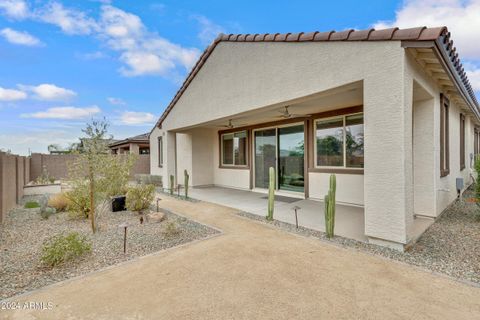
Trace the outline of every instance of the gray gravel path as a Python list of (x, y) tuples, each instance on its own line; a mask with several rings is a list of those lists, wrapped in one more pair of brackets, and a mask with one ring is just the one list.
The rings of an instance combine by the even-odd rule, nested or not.
[[(0, 299), (6, 298), (73, 277), (84, 274), (137, 257), (206, 237), (218, 233), (218, 231), (170, 212), (166, 211), (166, 219), (160, 223), (145, 223), (140, 225), (139, 218), (130, 212), (108, 212), (98, 218), (99, 233), (92, 234), (88, 220), (71, 220), (66, 213), (55, 214), (47, 220), (40, 219), (39, 209), (26, 209), (19, 207), (8, 213), (5, 223), (0, 228)], [(67, 233), (72, 231), (76, 231), (87, 236), (92, 243), (92, 252), (82, 257), (53, 268), (45, 267), (40, 261), (42, 243), (48, 238), (63, 232)], [(124, 222), (129, 223), (128, 231), (127, 254), (123, 254), (123, 230), (117, 227)], [(173, 221), (180, 232), (174, 236), (166, 236), (165, 231), (166, 224)]]

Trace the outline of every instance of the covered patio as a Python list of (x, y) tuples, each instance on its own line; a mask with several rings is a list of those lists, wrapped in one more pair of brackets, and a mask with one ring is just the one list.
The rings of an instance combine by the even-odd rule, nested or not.
[[(190, 196), (196, 199), (235, 208), (250, 213), (265, 217), (267, 210), (267, 194), (258, 192), (247, 191), (221, 187), (195, 187), (190, 190)], [(323, 202), (312, 200), (308, 200), (283, 196), (276, 196), (275, 203), (274, 219), (291, 224), (295, 224), (295, 216), (293, 207), (297, 206), (302, 208), (298, 210), (298, 221), (299, 225), (307, 228), (324, 232), (325, 230), (324, 215), (324, 207)], [(337, 235), (361, 241), (367, 241), (364, 230), (364, 208), (356, 206), (337, 205), (336, 212), (336, 226), (335, 231)]]
[[(267, 208), (268, 202), (266, 193), (257, 192), (214, 186), (192, 187), (189, 192), (189, 196), (196, 199), (229, 207), (260, 216), (265, 217), (267, 212)], [(275, 200), (275, 205), (274, 218), (273, 219), (295, 225), (295, 219), (294, 206), (301, 207), (297, 212), (299, 226), (320, 231), (325, 232), (324, 209), (324, 205), (322, 201), (281, 196), (276, 195)], [(368, 242), (368, 238), (365, 234), (365, 225), (364, 208), (360, 206), (337, 204), (336, 208), (335, 235), (344, 237), (364, 242)], [(417, 238), (435, 221), (427, 217), (415, 216), (412, 227), (408, 236), (412, 240)]]

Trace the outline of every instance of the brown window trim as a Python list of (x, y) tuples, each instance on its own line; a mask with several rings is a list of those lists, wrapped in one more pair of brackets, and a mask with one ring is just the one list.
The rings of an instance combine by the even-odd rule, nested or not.
[(163, 168), (163, 138), (164, 137), (160, 136), (157, 138), (158, 154), (158, 166), (159, 168)]
[(466, 166), (465, 165), (465, 116), (464, 114), (460, 114), (460, 171), (464, 170)]
[(308, 171), (310, 173), (327, 173), (346, 174), (354, 174), (363, 175), (364, 173), (364, 169), (357, 169), (340, 167), (338, 168), (321, 168), (315, 167), (317, 168), (309, 168)]
[(444, 177), (449, 175), (450, 171), (449, 162), (449, 107), (449, 101), (447, 97), (442, 93), (440, 97), (441, 102), (440, 115), (440, 177)]
[(313, 119), (309, 128), (308, 127), (309, 138), (312, 148), (310, 153), (308, 167), (308, 172), (326, 173), (347, 174), (355, 174), (364, 175), (364, 168), (359, 168), (347, 167), (345, 166), (336, 168), (332, 167), (322, 167), (316, 166), (315, 160), (316, 128), (316, 120), (324, 118), (329, 118), (352, 115), (361, 113), (364, 117), (363, 106), (353, 106), (355, 107), (344, 108), (346, 109), (335, 110), (319, 113), (312, 115)]
[[(241, 128), (235, 128), (233, 129), (226, 130), (220, 131), (218, 131), (219, 151), (219, 163), (218, 168), (221, 169), (232, 169), (249, 170), (250, 168), (250, 156), (249, 156), (251, 152), (250, 147), (251, 149), (251, 134), (250, 130)], [(230, 133), (240, 132), (242, 131), (246, 131), (247, 139), (247, 144), (246, 165), (223, 165), (222, 162), (222, 135)]]

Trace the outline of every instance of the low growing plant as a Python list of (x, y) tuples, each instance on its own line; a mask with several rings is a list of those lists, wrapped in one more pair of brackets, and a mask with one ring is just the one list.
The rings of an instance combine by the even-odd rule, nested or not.
[(56, 213), (56, 208), (46, 207), (41, 209), (40, 214), (42, 218), (42, 219), (46, 220), (52, 215)]
[(66, 211), (70, 204), (70, 200), (64, 193), (60, 193), (50, 197), (48, 201), (48, 206), (56, 209), (57, 212), (61, 212)]
[(140, 213), (143, 213), (144, 210), (148, 209), (154, 198), (155, 192), (155, 186), (151, 185), (137, 185), (128, 189), (126, 196), (126, 206), (128, 210)]
[(91, 244), (86, 237), (81, 235), (77, 232), (72, 232), (66, 235), (63, 234), (52, 237), (45, 242), (42, 249), (41, 261), (45, 264), (52, 267), (56, 266), (64, 262), (78, 257), (86, 253), (91, 251)]
[(65, 193), (65, 196), (68, 200), (68, 204), (67, 209), (69, 213), (72, 218), (85, 218), (85, 219), (89, 217), (90, 207), (90, 200), (89, 189), (86, 181), (81, 182), (76, 182), (71, 190)]
[(171, 221), (167, 223), (164, 231), (164, 235), (168, 238), (172, 238), (180, 233), (180, 231), (177, 225), (174, 221)]
[(25, 203), (24, 208), (28, 209), (35, 208), (39, 208), (40, 206), (40, 204), (38, 202), (34, 201), (29, 201)]
[(55, 182), (55, 178), (50, 176), (46, 168), (46, 166), (43, 166), (41, 175), (37, 177), (36, 181), (35, 179), (35, 184), (40, 185), (52, 184)]

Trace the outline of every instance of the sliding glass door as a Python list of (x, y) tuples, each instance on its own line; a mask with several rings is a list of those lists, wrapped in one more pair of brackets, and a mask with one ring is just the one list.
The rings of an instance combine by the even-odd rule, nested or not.
[(255, 143), (255, 187), (260, 188), (268, 188), (269, 182), (269, 168), (272, 167), (276, 168), (276, 129), (265, 129), (267, 130), (255, 131), (254, 135)]
[(278, 128), (278, 151), (279, 155), (278, 168), (278, 188), (281, 190), (300, 192), (304, 192), (304, 124), (300, 125)]
[(254, 169), (254, 179), (256, 188), (268, 188), (269, 174), (268, 170), (271, 167), (275, 168), (276, 178), (276, 188), (280, 190), (299, 192), (304, 192), (304, 124), (298, 124), (296, 125), (284, 126), (277, 128), (272, 128), (254, 131), (254, 146), (255, 150)]

